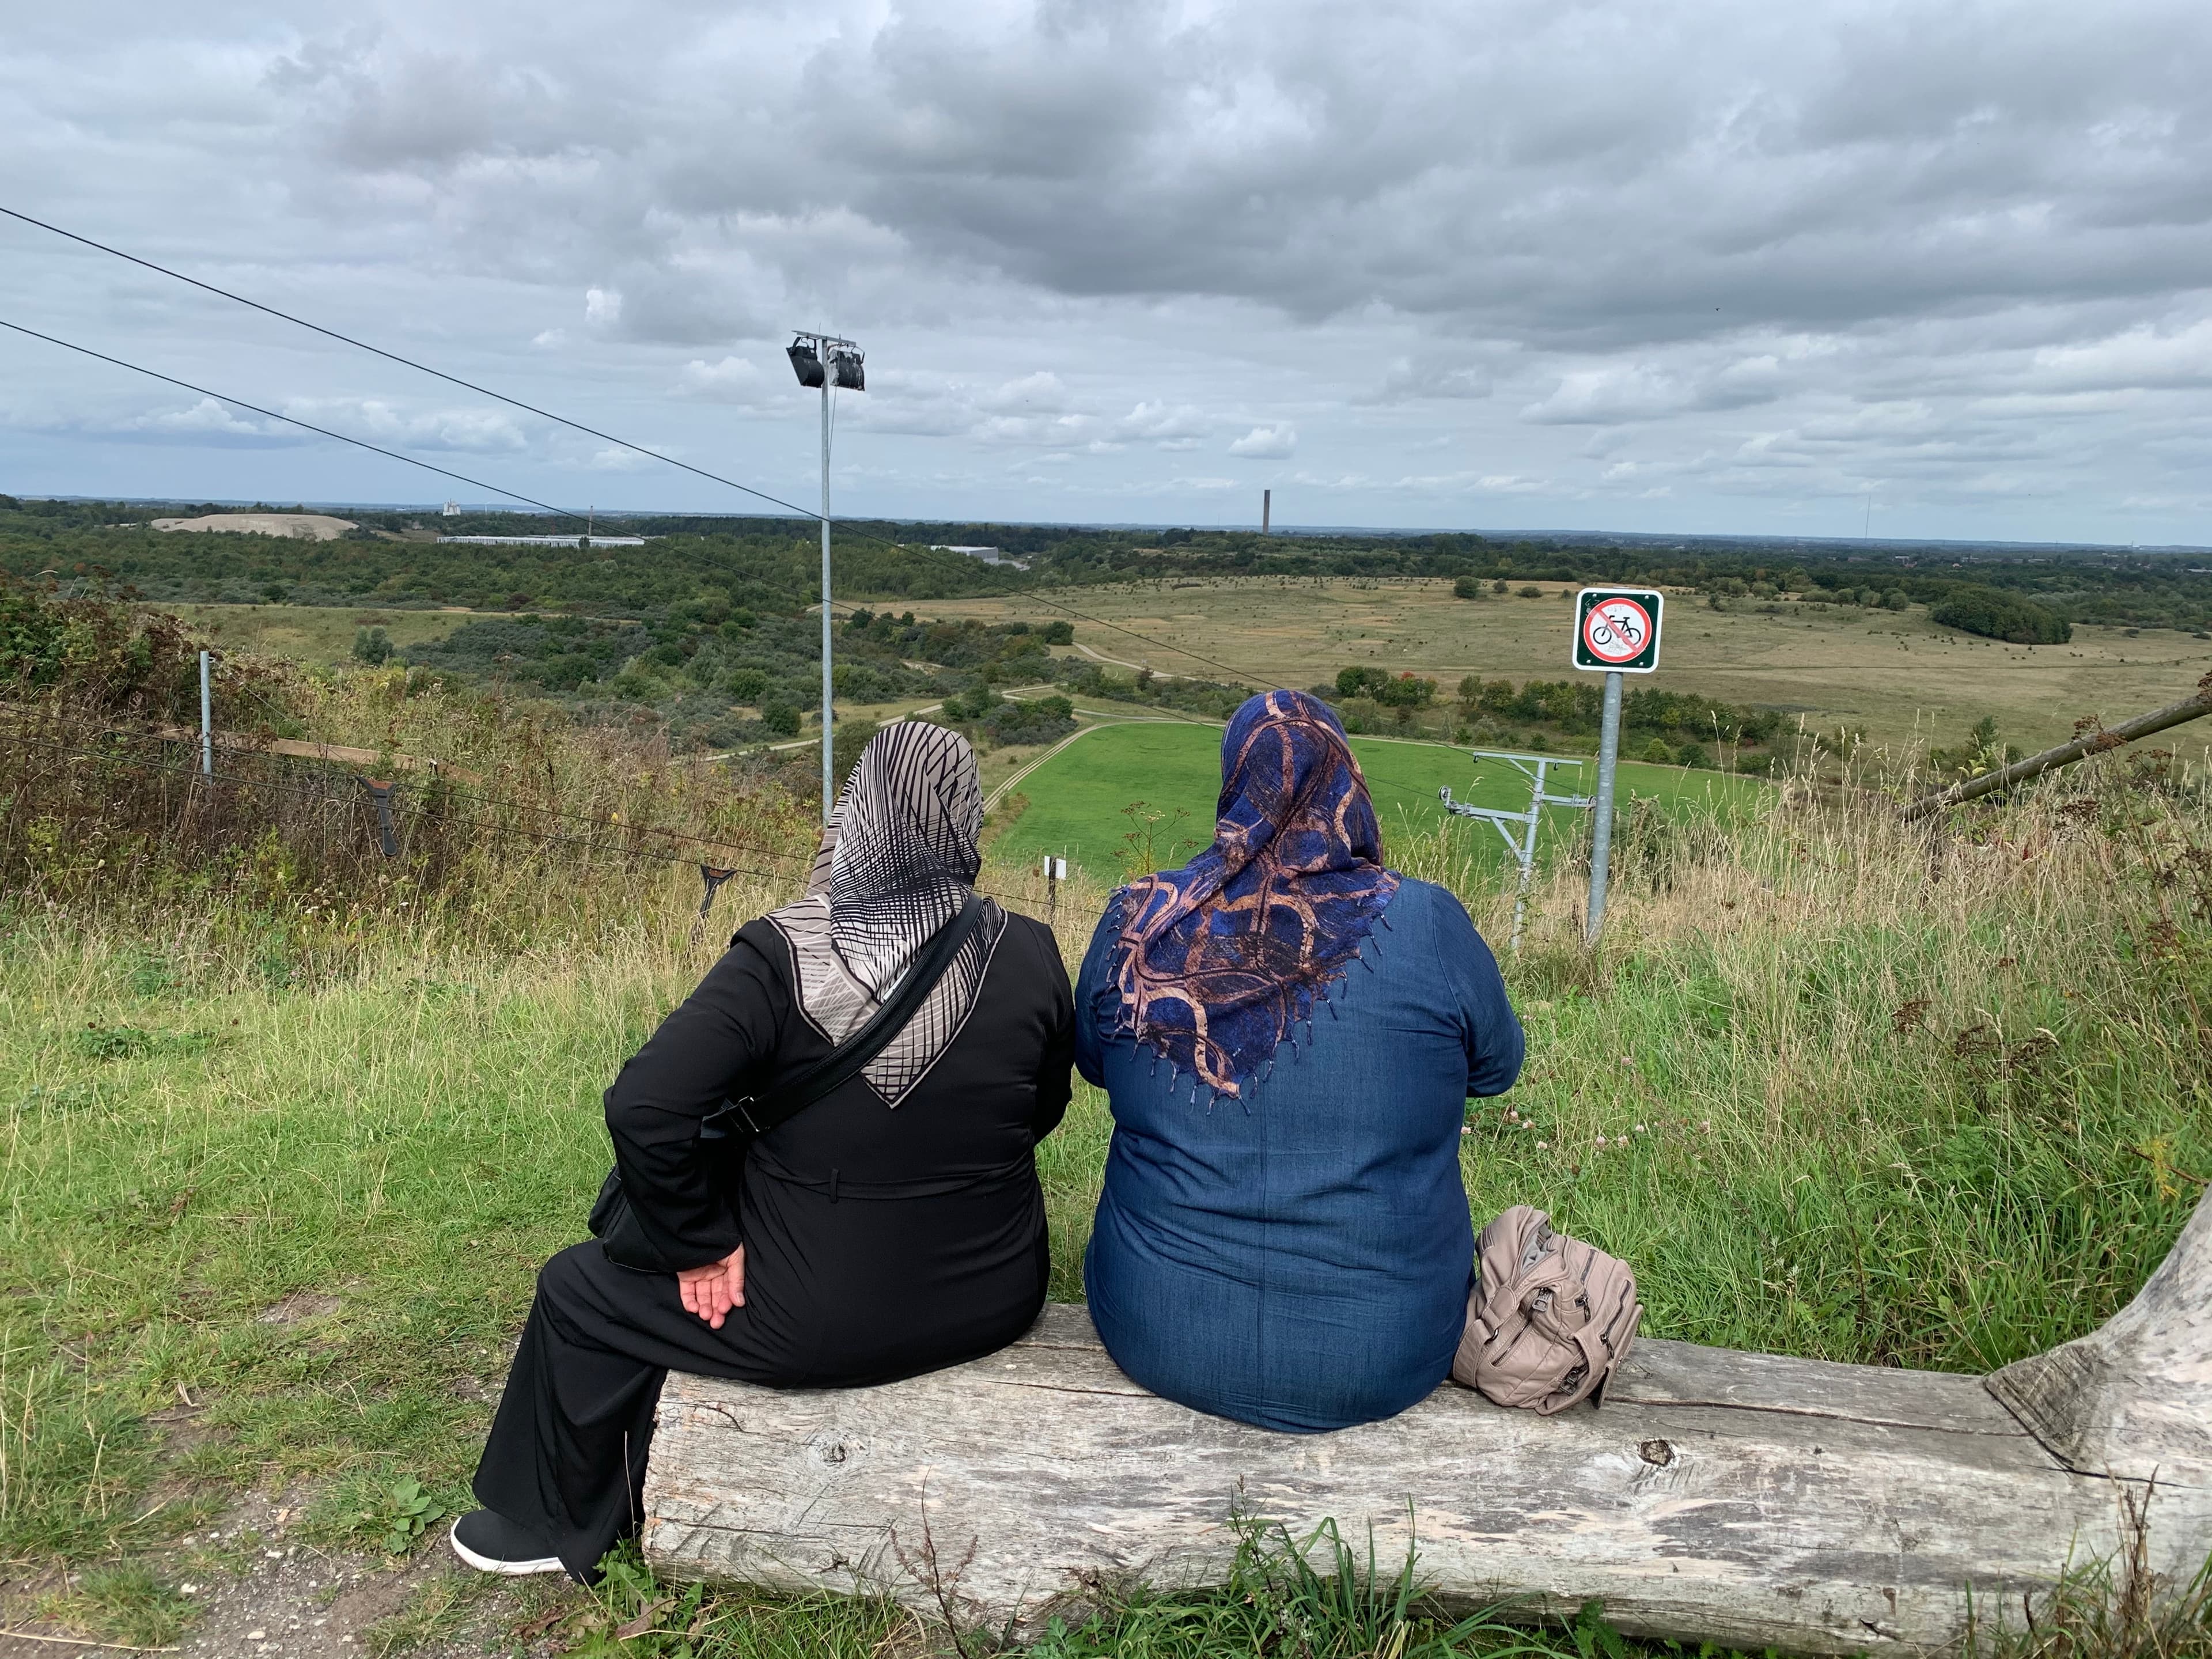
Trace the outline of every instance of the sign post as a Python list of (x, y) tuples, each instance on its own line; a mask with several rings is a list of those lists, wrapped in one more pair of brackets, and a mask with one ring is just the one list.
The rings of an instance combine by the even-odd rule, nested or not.
[(1586, 941), (1594, 945), (1601, 933), (1607, 896), (1616, 767), (1625, 674), (1654, 672), (1658, 663), (1663, 594), (1639, 588), (1583, 588), (1577, 595), (1572, 663), (1577, 670), (1603, 672), (1606, 676), (1593, 829), (1590, 881), (1586, 920)]
[(210, 653), (203, 649), (198, 654), (203, 775), (210, 779), (212, 775), (212, 744)]

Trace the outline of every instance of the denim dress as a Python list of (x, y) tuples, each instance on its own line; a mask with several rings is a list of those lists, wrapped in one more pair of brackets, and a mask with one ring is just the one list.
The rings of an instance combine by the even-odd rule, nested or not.
[(1109, 965), (1120, 908), (1110, 904), (1089, 949), (1076, 990), (1078, 1069), (1108, 1093), (1115, 1125), (1085, 1272), (1091, 1312), (1107, 1351), (1133, 1379), (1158, 1394), (1200, 1410), (1275, 1430), (1310, 1433), (1389, 1417), (1422, 1399), (1447, 1376), (1462, 1327), (1474, 1244), (1458, 1156), (1466, 1097), (1503, 1093), (1519, 1073), (1524, 1042), (1492, 956), (1459, 902), (1442, 887), (1406, 878), (1355, 961), (1240, 1098), (1211, 1097), (1127, 1032)]

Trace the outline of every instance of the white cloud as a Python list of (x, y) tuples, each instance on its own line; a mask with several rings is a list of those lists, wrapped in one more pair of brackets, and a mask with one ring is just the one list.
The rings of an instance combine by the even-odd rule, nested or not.
[(502, 407), (480, 407), (410, 411), (386, 399), (296, 398), (286, 400), (283, 412), (340, 433), (403, 449), (483, 453), (513, 453), (525, 450), (530, 443), (519, 416)]
[(1285, 422), (1273, 426), (1256, 426), (1229, 445), (1229, 453), (1241, 458), (1253, 459), (1285, 459), (1295, 453), (1297, 443), (1297, 433), (1293, 426)]
[(681, 395), (752, 408), (766, 407), (772, 400), (787, 401), (789, 391), (798, 389), (787, 369), (782, 380), (775, 380), (754, 361), (726, 355), (714, 363), (696, 358), (684, 364), (677, 388)]
[(650, 454), (644, 454), (630, 449), (610, 447), (597, 450), (591, 456), (587, 464), (592, 471), (604, 472), (634, 473), (659, 471), (662, 465)]
[(123, 430), (167, 434), (264, 439), (283, 429), (272, 422), (235, 414), (215, 398), (204, 397), (185, 409), (132, 418), (121, 423)]

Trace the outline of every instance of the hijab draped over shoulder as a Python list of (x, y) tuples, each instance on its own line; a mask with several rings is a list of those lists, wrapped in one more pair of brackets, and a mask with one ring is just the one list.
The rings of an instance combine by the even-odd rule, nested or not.
[[(884, 726), (870, 740), (837, 802), (814, 860), (805, 897), (768, 917), (790, 945), (801, 1013), (828, 1042), (841, 1042), (881, 1006), (931, 937), (958, 912), (970, 895), (980, 868), (982, 803), (975, 755), (959, 733), (921, 721), (901, 721)], [(987, 902), (984, 918), (908, 1025), (861, 1074), (892, 1108), (918, 1084), (964, 1025), (1006, 924), (1004, 913)]]
[(1316, 698), (1281, 690), (1251, 697), (1237, 713), (1224, 733), (1215, 841), (1182, 868), (1143, 878), (1118, 894), (1119, 929), (1110, 967), (1127, 1029), (1180, 1070), (1187, 1070), (1217, 1095), (1242, 1097), (1270, 1063), (1277, 1048), (1348, 969), (1399, 887), (1399, 877), (1382, 866), (1379, 827), (1360, 769), (1333, 713)]

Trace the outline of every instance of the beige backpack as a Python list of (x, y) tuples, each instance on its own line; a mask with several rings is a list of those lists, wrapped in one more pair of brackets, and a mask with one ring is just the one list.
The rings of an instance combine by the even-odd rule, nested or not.
[(1631, 1347), (1642, 1312), (1632, 1271), (1626, 1262), (1552, 1230), (1546, 1212), (1517, 1205), (1486, 1225), (1477, 1240), (1477, 1276), (1451, 1376), (1503, 1407), (1527, 1407), (1551, 1415), (1590, 1395), (1601, 1404), (1606, 1382)]

